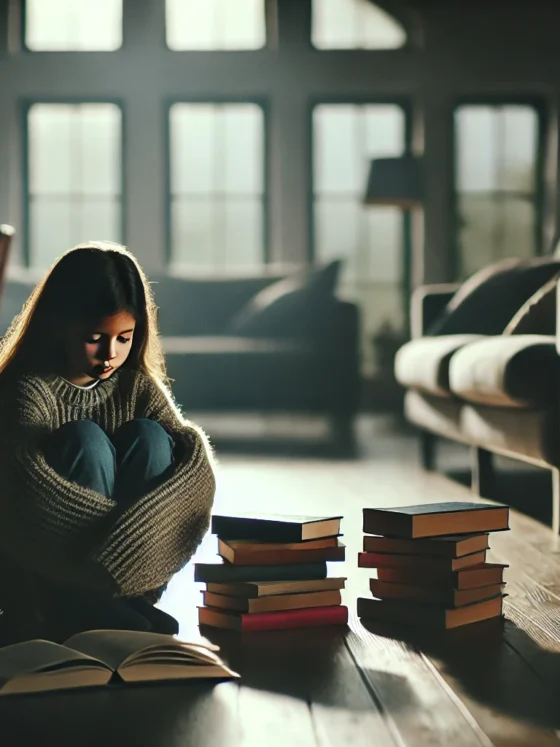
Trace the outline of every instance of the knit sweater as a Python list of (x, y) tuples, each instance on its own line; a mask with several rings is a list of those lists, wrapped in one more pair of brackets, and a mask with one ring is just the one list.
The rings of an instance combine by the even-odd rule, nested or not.
[[(183, 418), (169, 394), (148, 376), (136, 371), (122, 369), (92, 389), (79, 389), (58, 376), (26, 375), (4, 382), (0, 394), (0, 550), (12, 560), (55, 581), (105, 589), (124, 596), (136, 596), (163, 586), (189, 560), (208, 528), (215, 487), (210, 447), (202, 430)], [(46, 463), (41, 444), (48, 434), (70, 421), (89, 419), (96, 423), (110, 436), (125, 422), (140, 417), (157, 421), (174, 438), (176, 463), (173, 475), (161, 486), (149, 492), (131, 505), (121, 508), (111, 499), (63, 478)]]

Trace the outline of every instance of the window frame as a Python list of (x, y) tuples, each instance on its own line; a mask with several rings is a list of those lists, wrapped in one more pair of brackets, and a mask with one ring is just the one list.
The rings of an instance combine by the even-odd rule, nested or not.
[(270, 107), (268, 97), (206, 96), (198, 97), (171, 97), (166, 99), (163, 110), (164, 122), (164, 153), (165, 175), (164, 205), (165, 213), (165, 270), (169, 271), (172, 265), (173, 255), (172, 214), (171, 163), (171, 121), (170, 116), (172, 107), (176, 104), (212, 104), (216, 105), (239, 104), (253, 104), (259, 106), (262, 112), (263, 120), (263, 194), (262, 198), (263, 212), (262, 235), (262, 266), (265, 267), (271, 263), (270, 198)]
[(115, 49), (107, 50), (97, 50), (93, 49), (83, 50), (68, 49), (52, 50), (35, 50), (28, 47), (26, 39), (27, 13), (27, 0), (21, 0), (19, 8), (19, 38), (20, 48), (24, 53), (32, 55), (55, 54), (114, 54), (122, 51), (125, 45), (124, 12), (124, 4), (127, 0), (121, 0), (123, 5), (123, 15), (121, 23), (121, 45)]
[[(307, 167), (307, 172), (309, 181), (308, 220), (308, 253), (307, 260), (311, 266), (317, 261), (317, 243), (315, 223), (315, 203), (316, 197), (314, 180), (315, 168), (315, 158), (313, 116), (316, 107), (322, 105), (390, 105), (399, 107), (402, 111), (404, 116), (404, 146), (403, 155), (412, 153), (414, 122), (413, 100), (408, 96), (316, 96), (310, 97), (308, 101), (307, 124), (307, 148), (309, 160)], [(401, 290), (404, 314), (404, 331), (408, 336), (409, 320), (409, 299), (412, 288), (412, 222), (410, 210), (402, 209), (403, 238), (402, 245), (403, 268), (401, 283)], [(367, 186), (364, 180), (363, 189), (364, 195)]]
[(22, 101), (21, 113), (22, 133), (22, 207), (23, 237), (22, 246), (24, 267), (32, 269), (30, 239), (30, 210), (31, 198), (29, 172), (30, 164), (29, 133), (28, 120), (30, 109), (35, 105), (40, 104), (63, 105), (100, 104), (112, 104), (119, 108), (121, 117), (120, 124), (120, 177), (121, 181), (119, 221), (120, 235), (120, 244), (127, 245), (127, 188), (126, 149), (126, 112), (123, 98), (91, 97), (86, 98), (76, 97), (35, 97)]
[(537, 141), (535, 153), (535, 191), (534, 204), (535, 214), (534, 237), (536, 251), (533, 256), (543, 256), (546, 252), (544, 232), (544, 219), (546, 192), (545, 178), (547, 151), (547, 133), (551, 115), (550, 106), (545, 97), (528, 94), (504, 94), (475, 94), (454, 98), (451, 109), (452, 143), (453, 152), (452, 165), (452, 189), (451, 194), (453, 237), (451, 252), (451, 270), (453, 279), (460, 279), (461, 261), (460, 233), (462, 228), (459, 209), (460, 201), (460, 191), (458, 187), (458, 132), (456, 126), (456, 115), (462, 107), (470, 106), (493, 107), (522, 106), (533, 108), (537, 118)]

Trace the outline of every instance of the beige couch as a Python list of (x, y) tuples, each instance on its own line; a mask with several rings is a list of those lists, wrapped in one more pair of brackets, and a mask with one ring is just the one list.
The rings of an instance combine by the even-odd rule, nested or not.
[(551, 335), (522, 334), (491, 336), (468, 334), (423, 336), (438, 309), (442, 309), (459, 286), (425, 286), (415, 292), (412, 301), (412, 323), (413, 339), (402, 347), (397, 354), (395, 365), (396, 379), (406, 388), (405, 413), (408, 420), (420, 428), (423, 465), (429, 469), (434, 469), (435, 437), (440, 436), (473, 446), (473, 489), (480, 495), (492, 497), (492, 454), (499, 454), (550, 469), (553, 476), (553, 531), (560, 532), (560, 487), (559, 348), (556, 337)]

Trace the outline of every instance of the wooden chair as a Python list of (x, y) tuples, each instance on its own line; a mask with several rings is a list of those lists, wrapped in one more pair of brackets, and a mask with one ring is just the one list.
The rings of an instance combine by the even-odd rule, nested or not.
[(9, 252), (13, 237), (15, 234), (15, 230), (12, 226), (5, 224), (0, 224), (0, 299), (4, 288), (6, 272), (9, 256)]

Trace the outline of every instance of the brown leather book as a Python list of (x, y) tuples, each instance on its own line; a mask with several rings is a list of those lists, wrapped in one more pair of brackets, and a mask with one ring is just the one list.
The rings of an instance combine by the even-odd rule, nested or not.
[(462, 569), (454, 572), (424, 571), (412, 568), (378, 568), (377, 575), (379, 580), (391, 582), (423, 586), (434, 586), (440, 588), (467, 589), (503, 583), (503, 571), (508, 565), (485, 563), (474, 567)]
[(207, 583), (207, 590), (213, 593), (244, 598), (248, 599), (288, 594), (295, 594), (320, 591), (339, 590), (345, 587), (346, 578), (340, 577), (338, 578), (331, 578), (300, 580), (266, 581), (254, 581), (222, 583)]
[(363, 552), (375, 552), (420, 555), (439, 555), (457, 558), (477, 552), (488, 549), (489, 545), (489, 538), (487, 533), (469, 535), (456, 535), (422, 539), (412, 539), (366, 535), (363, 539)]
[(459, 570), (463, 568), (479, 565), (486, 561), (486, 551), (479, 552), (457, 558), (443, 556), (413, 555), (406, 555), (387, 553), (358, 553), (358, 568), (410, 568), (417, 571), (421, 570), (441, 572), (450, 572)]
[(276, 549), (275, 544), (271, 543), (268, 549), (262, 550), (254, 550), (243, 547), (233, 547), (224, 542), (219, 541), (218, 553), (231, 564), (238, 566), (281, 565), (327, 561), (345, 561), (345, 545), (339, 541), (335, 547), (303, 549)]
[(341, 594), (339, 590), (279, 595), (251, 599), (217, 594), (207, 591), (203, 593), (204, 606), (245, 613), (251, 613), (270, 612), (284, 610), (337, 605), (341, 605)]
[(498, 596), (504, 591), (505, 584), (501, 583), (469, 589), (459, 589), (413, 585), (382, 581), (378, 579), (370, 579), (370, 589), (374, 597), (381, 599), (422, 602), (443, 605), (447, 607), (458, 607)]
[(502, 615), (503, 597), (501, 595), (491, 599), (482, 601), (456, 608), (449, 608), (414, 602), (393, 601), (365, 598), (358, 598), (357, 613), (360, 618), (375, 620), (381, 622), (404, 623), (409, 625), (448, 629), (484, 620)]

